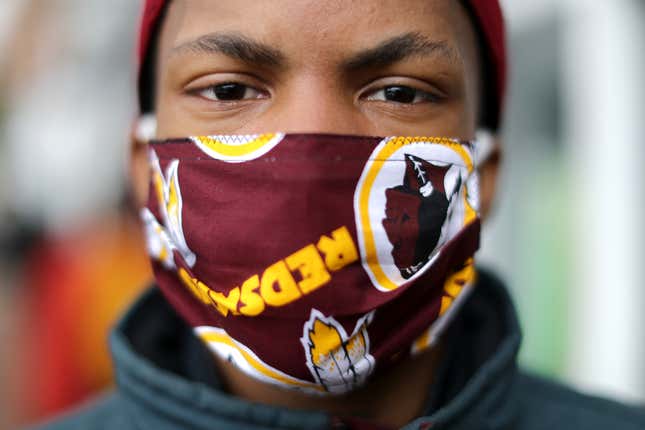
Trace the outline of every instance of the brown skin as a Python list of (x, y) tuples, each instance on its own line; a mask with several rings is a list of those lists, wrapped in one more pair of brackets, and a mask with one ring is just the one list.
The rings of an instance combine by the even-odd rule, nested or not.
[[(412, 135), (474, 137), (480, 105), (480, 68), (475, 34), (465, 10), (456, 0), (357, 0), (353, 1), (285, 0), (173, 0), (162, 27), (158, 52), (156, 98), (157, 138), (215, 134), (242, 134), (274, 131), (332, 133), (370, 135)], [(436, 349), (403, 362), (394, 370), (377, 378), (364, 388), (342, 397), (319, 398), (283, 390), (251, 379), (226, 363), (217, 362), (230, 393), (252, 401), (303, 409), (325, 410), (338, 415), (359, 415), (385, 425), (402, 426), (422, 412), (439, 353)], [(139, 202), (143, 203), (148, 181), (145, 145), (133, 144), (132, 156), (133, 185)], [(487, 213), (494, 194), (500, 153), (498, 148), (481, 170), (482, 213)], [(264, 50), (253, 58), (235, 58), (228, 42), (240, 37), (263, 44)], [(365, 61), (377, 46), (395, 40), (402, 43), (393, 52), (416, 46), (409, 55), (398, 58), (377, 57), (377, 61)]]

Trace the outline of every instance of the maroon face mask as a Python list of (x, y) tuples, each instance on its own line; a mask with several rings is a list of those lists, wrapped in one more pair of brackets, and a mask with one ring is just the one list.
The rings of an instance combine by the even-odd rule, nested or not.
[(374, 137), (280, 133), (246, 136), (211, 136), (150, 142), (152, 182), (148, 206), (141, 211), (156, 279), (167, 299), (214, 352), (256, 379), (284, 387), (315, 393), (345, 393), (363, 384), (373, 374), (414, 353), (429, 348), (474, 281), (473, 256), (479, 244), (478, 192), (477, 177), (473, 159), (473, 144), (446, 138), (406, 137)]

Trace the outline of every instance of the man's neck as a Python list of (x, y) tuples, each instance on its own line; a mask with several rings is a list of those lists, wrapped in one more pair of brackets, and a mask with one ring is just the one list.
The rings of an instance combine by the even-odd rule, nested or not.
[(423, 413), (430, 387), (434, 380), (435, 373), (441, 352), (441, 348), (434, 348), (415, 357), (406, 359), (387, 372), (377, 377), (365, 386), (353, 392), (340, 396), (318, 397), (287, 390), (260, 382), (244, 374), (230, 363), (223, 360), (217, 360), (219, 370), (227, 389), (231, 394), (249, 401), (295, 409), (323, 411), (339, 417), (353, 416), (369, 420), (377, 424), (399, 428)]

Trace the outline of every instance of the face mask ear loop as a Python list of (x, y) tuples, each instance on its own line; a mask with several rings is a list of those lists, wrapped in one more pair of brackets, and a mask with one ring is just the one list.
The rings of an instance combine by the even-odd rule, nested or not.
[(475, 160), (475, 164), (478, 168), (484, 164), (490, 157), (493, 151), (494, 147), (494, 138), (492, 133), (487, 130), (482, 129), (477, 131), (476, 136), (474, 156)]
[(155, 114), (148, 114), (140, 115), (135, 124), (134, 134), (137, 144), (146, 144), (155, 139), (156, 135), (157, 123)]

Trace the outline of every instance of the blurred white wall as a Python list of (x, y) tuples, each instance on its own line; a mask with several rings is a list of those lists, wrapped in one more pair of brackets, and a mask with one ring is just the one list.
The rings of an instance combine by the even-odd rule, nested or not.
[(645, 325), (645, 287), (644, 283), (645, 231), (643, 224), (645, 217), (645, 144), (645, 3), (637, 0), (613, 0), (609, 2), (594, 2), (591, 8), (588, 1), (569, 0), (564, 3), (564, 35), (562, 48), (564, 93), (566, 97), (566, 153), (571, 165), (571, 183), (576, 187), (573, 232), (573, 249), (575, 256), (571, 289), (570, 339), (571, 349), (567, 369), (567, 376), (585, 388), (604, 391), (629, 400), (645, 401), (645, 338), (640, 331)]
[(521, 357), (524, 364), (543, 373), (561, 377), (584, 390), (645, 403), (645, 337), (639, 333), (645, 321), (641, 308), (645, 305), (644, 276), (645, 232), (641, 222), (645, 214), (645, 147), (642, 142), (645, 129), (645, 4), (638, 0), (618, 0), (607, 2), (580, 0), (525, 2), (505, 0), (503, 4), (508, 18), (511, 54), (511, 88), (505, 136), (505, 164), (500, 184), (500, 199), (496, 216), (486, 225), (480, 261), (497, 268), (511, 285), (525, 333)]
[(130, 0), (90, 1), (82, 0), (21, 1), (3, 0), (2, 18), (9, 24), (1, 39), (6, 46), (4, 68), (10, 82), (3, 97), (7, 107), (2, 135), (4, 201), (19, 220), (45, 224), (47, 228), (55, 230), (73, 226), (115, 206), (123, 189), (129, 125), (135, 113), (133, 87), (133, 46), (136, 23), (140, 6), (138, 2)]

